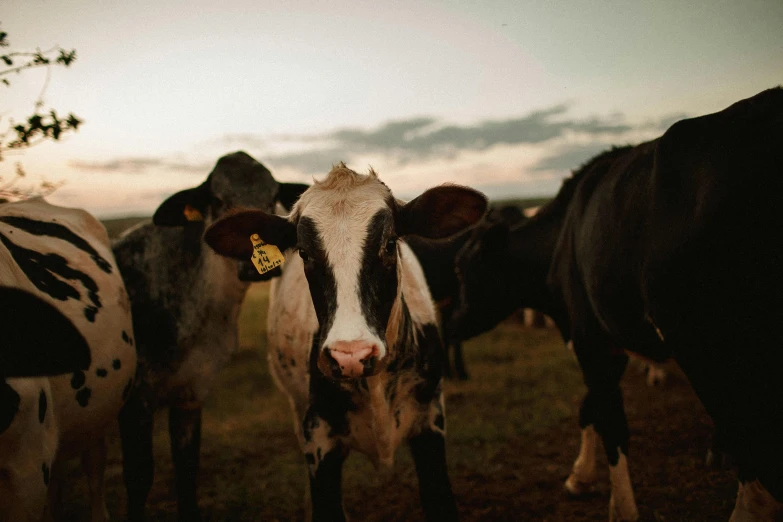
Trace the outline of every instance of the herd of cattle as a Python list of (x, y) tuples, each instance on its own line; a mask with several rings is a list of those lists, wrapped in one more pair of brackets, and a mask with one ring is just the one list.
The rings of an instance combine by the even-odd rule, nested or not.
[[(55, 207), (39, 199), (0, 205), (0, 300), (6, 325), (0, 361), (0, 521), (57, 520), (64, 460), (79, 455), (89, 480), (92, 522), (107, 520), (103, 486), (107, 430), (119, 418), (129, 521), (142, 521), (153, 477), (152, 432), (154, 410), (167, 407), (180, 521), (200, 520), (197, 493), (202, 407), (217, 374), (237, 347), (237, 314), (252, 281), (271, 279), (268, 331), (269, 366), (278, 386), (289, 398), (309, 480), (309, 498), (312, 520), (344, 520), (341, 486), (342, 463), (352, 449), (365, 454), (376, 464), (390, 465), (400, 444), (409, 445), (418, 475), (422, 506), (428, 520), (458, 519), (458, 506), (448, 478), (445, 451), (446, 421), (441, 379), (453, 372), (466, 378), (459, 342), (488, 330), (520, 308), (533, 308), (550, 316), (577, 357), (588, 389), (580, 411), (581, 449), (564, 487), (579, 495), (596, 479), (596, 447), (600, 437), (610, 466), (609, 520), (635, 520), (639, 517), (628, 471), (628, 430), (619, 383), (631, 352), (655, 361), (677, 360), (715, 424), (715, 437), (739, 466), (739, 486), (732, 522), (783, 518), (783, 387), (780, 353), (783, 343), (783, 89), (775, 87), (718, 113), (677, 122), (655, 141), (608, 150), (575, 171), (552, 201), (528, 218), (511, 209), (489, 209), (483, 194), (454, 184), (433, 188), (407, 203), (398, 200), (373, 171), (359, 175), (340, 163), (312, 186), (277, 182), (265, 167), (241, 151), (221, 158), (203, 185), (171, 195), (156, 211), (152, 221), (130, 229), (112, 244), (101, 224), (84, 211)], [(286, 256), (285, 264), (261, 275), (251, 263), (253, 233)]]

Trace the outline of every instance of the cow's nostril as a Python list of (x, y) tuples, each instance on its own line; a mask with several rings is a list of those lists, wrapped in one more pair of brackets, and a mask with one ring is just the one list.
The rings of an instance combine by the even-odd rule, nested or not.
[(373, 373), (381, 351), (377, 345), (361, 341), (338, 341), (323, 349), (319, 366), (326, 375), (335, 378), (357, 378), (374, 374)]

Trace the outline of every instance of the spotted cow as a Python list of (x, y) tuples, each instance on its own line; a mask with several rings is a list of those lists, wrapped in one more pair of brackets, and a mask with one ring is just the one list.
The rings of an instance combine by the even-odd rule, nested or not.
[(624, 348), (654, 360), (676, 359), (715, 424), (715, 439), (738, 463), (740, 486), (731, 521), (768, 520), (783, 516), (783, 380), (780, 376), (780, 349), (783, 344), (783, 241), (780, 196), (783, 191), (783, 88), (774, 88), (735, 104), (720, 112), (677, 122), (661, 138), (633, 147), (616, 148), (597, 156), (564, 182), (559, 194), (527, 223), (513, 231), (499, 229), (482, 231), (458, 260), (466, 304), (455, 316), (456, 328), (485, 328), (521, 305), (538, 308), (553, 317), (566, 341), (572, 341), (588, 390), (579, 414), (583, 445), (565, 487), (579, 494), (596, 478), (595, 445), (601, 438), (610, 466), (610, 515), (619, 521), (639, 518), (628, 468), (629, 433), (618, 383), (628, 361)]
[[(96, 522), (107, 519), (103, 487), (106, 450), (104, 435), (116, 418), (130, 390), (136, 366), (130, 305), (103, 225), (84, 211), (53, 206), (40, 199), (26, 201), (0, 205), (0, 285), (6, 286), (1, 295), (5, 342), (0, 357), (0, 489), (0, 520), (39, 520), (44, 516), (57, 518), (64, 461), (73, 456), (81, 456), (91, 492), (91, 521)], [(21, 371), (8, 369), (21, 363), (20, 354), (36, 363)], [(59, 343), (53, 352), (52, 343)]]
[(421, 268), (404, 237), (415, 235), (435, 239), (449, 237), (476, 222), (484, 213), (487, 201), (481, 194), (466, 188), (447, 185), (431, 189), (407, 204), (399, 202), (373, 172), (361, 176), (341, 164), (301, 195), (287, 219), (258, 211), (234, 214), (212, 226), (204, 238), (219, 253), (241, 259), (251, 256), (249, 236), (257, 232), (263, 241), (277, 246), (289, 256), (281, 278), (273, 284), (268, 320), (270, 364), (279, 387), (289, 396), (295, 418), (295, 429), (308, 466), (312, 520), (344, 520), (341, 489), (342, 464), (351, 449), (361, 451), (378, 465), (391, 465), (397, 447), (407, 440), (413, 453), (425, 515), (431, 520), (456, 519), (457, 509), (447, 474), (445, 455), (445, 416), (441, 386), (443, 349), (437, 326), (436, 312)]
[(217, 374), (237, 348), (237, 322), (240, 306), (251, 281), (263, 279), (247, 260), (239, 262), (217, 255), (203, 243), (202, 236), (205, 227), (224, 214), (241, 208), (258, 208), (271, 212), (277, 203), (289, 206), (305, 186), (298, 184), (278, 183), (263, 165), (244, 152), (236, 152), (220, 158), (205, 182), (196, 187), (176, 193), (163, 202), (154, 214), (152, 222), (143, 223), (123, 234), (112, 246), (131, 299), (139, 358), (138, 377), (130, 398), (120, 415), (124, 479), (126, 487), (128, 516), (131, 521), (143, 520), (146, 500), (152, 485), (154, 466), (152, 447), (153, 412), (159, 408), (168, 407), (172, 456), (176, 473), (179, 519), (188, 522), (200, 519), (196, 493), (201, 430), (202, 406)]

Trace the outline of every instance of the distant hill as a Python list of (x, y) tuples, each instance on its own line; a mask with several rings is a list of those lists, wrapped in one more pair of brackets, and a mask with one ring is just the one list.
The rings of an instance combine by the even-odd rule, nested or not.
[(128, 217), (108, 219), (100, 220), (106, 228), (110, 239), (116, 239), (122, 232), (143, 221), (149, 220), (152, 218), (148, 216), (131, 216), (133, 217)]

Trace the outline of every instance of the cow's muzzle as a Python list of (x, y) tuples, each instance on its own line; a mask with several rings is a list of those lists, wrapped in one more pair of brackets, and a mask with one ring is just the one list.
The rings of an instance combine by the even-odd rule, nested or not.
[(338, 341), (322, 349), (318, 362), (318, 367), (328, 378), (336, 380), (341, 379), (353, 379), (372, 376), (380, 370), (379, 358), (380, 348), (374, 344), (363, 341)]

